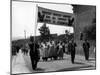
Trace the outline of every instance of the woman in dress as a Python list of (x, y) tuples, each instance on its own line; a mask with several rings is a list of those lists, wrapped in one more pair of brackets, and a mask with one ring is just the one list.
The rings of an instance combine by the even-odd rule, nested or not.
[(52, 60), (54, 48), (52, 42), (50, 42), (49, 49), (48, 54), (49, 52), (49, 58), (51, 58), (51, 60)]
[(48, 46), (45, 42), (45, 61), (49, 60), (48, 59)]
[(54, 60), (57, 60), (57, 58), (58, 46), (56, 42), (54, 42), (54, 54), (53, 52), (54, 57), (53, 55)]
[(63, 59), (63, 49), (62, 42), (60, 42), (59, 45), (58, 55), (59, 59)]
[(48, 55), (47, 44), (45, 43), (42, 44), (43, 48), (42, 46), (43, 54), (42, 58), (44, 60), (42, 61), (47, 61)]

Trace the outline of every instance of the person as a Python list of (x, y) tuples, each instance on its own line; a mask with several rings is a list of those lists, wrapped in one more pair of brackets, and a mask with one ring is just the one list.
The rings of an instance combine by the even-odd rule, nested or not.
[(72, 64), (74, 64), (75, 54), (76, 49), (74, 48), (77, 46), (73, 39), (69, 42), (69, 44), (68, 45), (70, 49), (71, 55), (71, 60)]
[(23, 53), (22, 52), (22, 44), (19, 48), (19, 50), (16, 57), (16, 63), (22, 64), (26, 64)]
[(50, 41), (48, 54), (49, 56), (49, 58), (51, 58), (52, 61), (54, 49), (52, 42)]
[(25, 55), (29, 54), (28, 53), (28, 50), (26, 46), (26, 45), (27, 44), (23, 45), (22, 51), (24, 54)]
[(65, 46), (65, 53), (69, 54), (68, 53), (68, 43), (66, 41)]
[(15, 46), (16, 52), (16, 54), (19, 52), (20, 46)]
[(65, 52), (65, 45), (64, 41), (62, 45), (63, 49), (64, 54)]
[(62, 42), (60, 42), (59, 45), (59, 49), (57, 54), (58, 54), (59, 59), (63, 59), (63, 49)]
[(68, 49), (67, 53), (70, 54), (71, 52), (71, 39), (68, 43)]
[(45, 42), (43, 48), (44, 46), (43, 50), (44, 48), (43, 57), (44, 61), (47, 61), (48, 59), (48, 47), (46, 43)]
[(40, 59), (43, 59), (43, 48), (42, 43), (43, 42), (39, 43), (39, 47), (40, 45), (39, 49), (40, 55)]
[(86, 38), (83, 44), (83, 48), (85, 56), (85, 60), (88, 60), (89, 58), (89, 51), (90, 45), (88, 41), (87, 40)]
[(43, 42), (41, 42), (40, 50), (41, 48), (40, 54), (43, 61), (44, 61), (44, 46), (45, 46)]
[(39, 50), (39, 46), (34, 40), (32, 36), (30, 38), (29, 49), (30, 47), (30, 57), (32, 65), (33, 70), (35, 70), (37, 68), (37, 64), (40, 58), (40, 57), (39, 53), (40, 55)]
[(56, 42), (55, 41), (53, 47), (54, 45), (54, 51), (53, 56), (54, 60), (57, 60), (57, 56), (58, 48), (57, 50), (58, 47)]
[(29, 48), (28, 43), (25, 44), (26, 50), (26, 55), (29, 55)]

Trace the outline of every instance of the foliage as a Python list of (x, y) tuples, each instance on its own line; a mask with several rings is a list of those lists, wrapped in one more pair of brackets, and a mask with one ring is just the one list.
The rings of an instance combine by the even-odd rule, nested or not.
[(43, 41), (44, 40), (48, 40), (50, 37), (50, 31), (48, 27), (47, 28), (46, 23), (44, 23), (43, 26), (41, 26), (39, 30), (41, 35), (41, 40)]

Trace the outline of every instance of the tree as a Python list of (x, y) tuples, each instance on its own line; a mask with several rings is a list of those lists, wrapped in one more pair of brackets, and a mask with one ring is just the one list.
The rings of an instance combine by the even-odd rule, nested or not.
[(48, 27), (47, 28), (46, 23), (44, 23), (43, 26), (41, 26), (39, 30), (41, 35), (41, 40), (44, 41), (45, 40), (49, 40), (50, 36), (50, 31)]

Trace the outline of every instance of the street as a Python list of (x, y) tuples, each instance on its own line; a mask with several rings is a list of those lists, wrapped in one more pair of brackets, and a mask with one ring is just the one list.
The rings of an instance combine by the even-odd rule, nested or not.
[(90, 58), (89, 61), (87, 61), (83, 58), (85, 57), (83, 56), (76, 55), (75, 58), (75, 63), (73, 64), (71, 63), (71, 59), (70, 55), (64, 54), (64, 59), (62, 60), (48, 60), (47, 62), (43, 62), (40, 58), (39, 64), (38, 62), (37, 69), (36, 70), (32, 70), (31, 63), (29, 55), (18, 54), (17, 56), (13, 56), (12, 63), (12, 74), (21, 73), (32, 73), (47, 72), (52, 72), (57, 71), (55, 72), (60, 71), (72, 71), (70, 70), (75, 71), (76, 70), (91, 69), (95, 69), (96, 65), (95, 64), (95, 58)]

